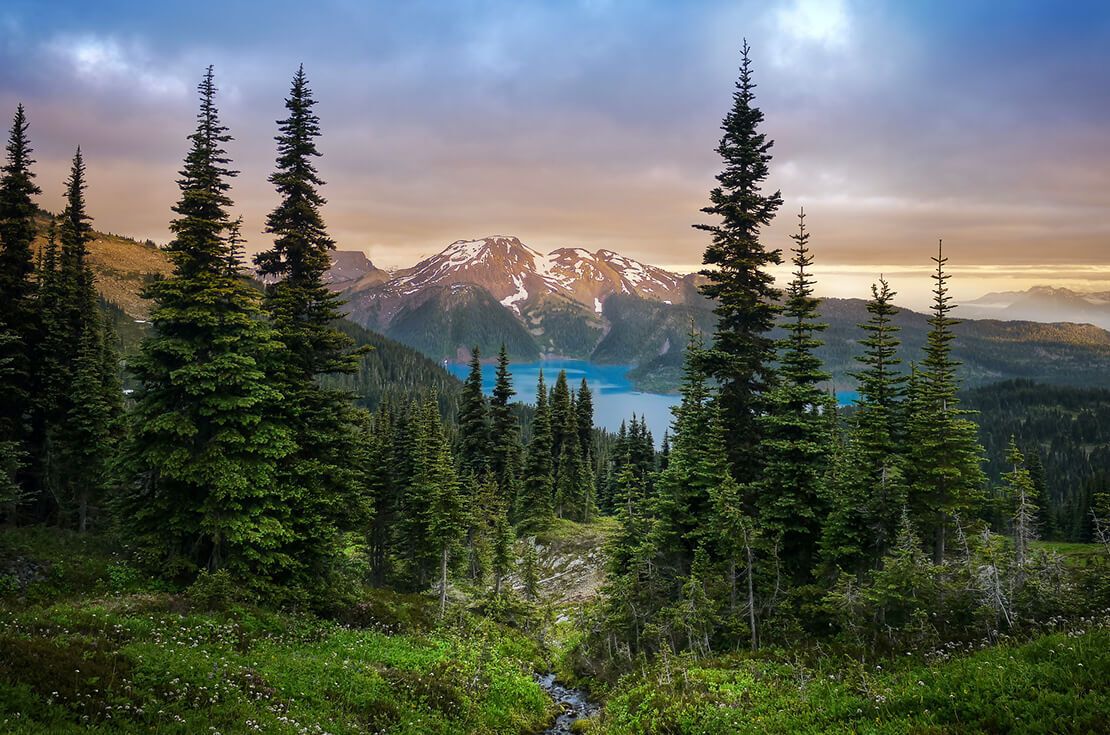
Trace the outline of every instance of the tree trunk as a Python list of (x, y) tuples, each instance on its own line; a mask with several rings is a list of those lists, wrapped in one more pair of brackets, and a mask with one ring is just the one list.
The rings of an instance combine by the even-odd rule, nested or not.
[(87, 529), (88, 499), (88, 492), (87, 488), (83, 486), (79, 494), (79, 502), (78, 511), (79, 515), (78, 524), (78, 529), (79, 533), (84, 534)]
[(439, 585), (440, 601), (440, 615), (442, 618), (445, 614), (447, 597), (447, 578), (448, 556), (448, 550), (445, 545), (442, 550), (440, 568), (440, 581)]
[(735, 558), (731, 558), (729, 564), (730, 599), (730, 617), (735, 619), (736, 611), (737, 592), (736, 577), (736, 562)]
[(944, 513), (937, 513), (937, 526), (935, 532), (933, 562), (938, 565), (943, 563), (945, 553), (946, 533), (946, 527)]
[(755, 610), (754, 585), (753, 576), (754, 578), (753, 556), (750, 543), (746, 541), (747, 561), (747, 584), (749, 615), (749, 620), (751, 640), (751, 650), (754, 651), (758, 650), (758, 643)]

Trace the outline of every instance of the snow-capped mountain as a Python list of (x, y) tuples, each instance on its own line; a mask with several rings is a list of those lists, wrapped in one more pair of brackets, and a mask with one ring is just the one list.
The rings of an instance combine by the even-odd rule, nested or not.
[(492, 236), (477, 240), (460, 240), (450, 244), (441, 252), (397, 273), (383, 289), (393, 296), (410, 296), (430, 287), (465, 283), (481, 286), (503, 305), (520, 314), (525, 307), (550, 294), (562, 296), (600, 313), (603, 300), (613, 293), (632, 294), (643, 298), (681, 303), (687, 296), (684, 277), (606, 250), (593, 253), (581, 248), (560, 248), (543, 255), (512, 236)]
[[(592, 252), (582, 248), (565, 247), (543, 254), (511, 236), (492, 236), (474, 240), (459, 240), (413, 266), (386, 277), (380, 270), (354, 278), (349, 275), (362, 261), (348, 253), (337, 253), (330, 282), (333, 289), (342, 291), (352, 320), (444, 357), (454, 356), (458, 350), (479, 343), (487, 353), (502, 342), (517, 345), (516, 354), (532, 356), (540, 354), (587, 355), (617, 326), (606, 313), (605, 303), (614, 297), (645, 304), (652, 303), (665, 310), (707, 306), (697, 291), (697, 276), (676, 274), (605, 249)], [(636, 309), (625, 304), (618, 312), (623, 320)], [(674, 315), (686, 330), (691, 317)]]
[[(385, 327), (404, 306), (421, 302), (434, 288), (465, 284), (482, 287), (497, 301), (519, 316), (553, 296), (578, 304), (596, 314), (602, 314), (604, 300), (614, 294), (627, 294), (650, 300), (680, 305), (697, 296), (693, 276), (679, 275), (607, 250), (590, 251), (580, 248), (559, 248), (544, 255), (511, 236), (491, 236), (476, 240), (459, 240), (410, 268), (397, 271), (391, 279), (367, 283), (364, 278), (353, 282), (335, 276), (333, 286), (344, 291), (355, 312), (372, 312), (375, 318), (364, 321)], [(347, 253), (337, 253), (336, 268), (342, 267)]]

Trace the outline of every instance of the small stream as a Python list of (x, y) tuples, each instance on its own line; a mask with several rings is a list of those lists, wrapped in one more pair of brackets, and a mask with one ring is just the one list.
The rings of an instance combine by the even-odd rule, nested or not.
[(580, 719), (587, 719), (596, 715), (599, 710), (599, 706), (590, 701), (582, 691), (565, 687), (556, 681), (554, 672), (537, 677), (537, 681), (562, 710), (552, 727), (544, 731), (544, 735), (569, 735), (572, 731), (573, 724)]

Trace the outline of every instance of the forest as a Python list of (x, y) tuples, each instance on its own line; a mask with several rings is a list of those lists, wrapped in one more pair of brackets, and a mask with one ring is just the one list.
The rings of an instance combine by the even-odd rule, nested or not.
[[(343, 303), (324, 281), (335, 244), (325, 224), (315, 99), (303, 66), (294, 75), (278, 130), (267, 247), (248, 259), (231, 193), (233, 136), (220, 119), (215, 71), (209, 66), (198, 87), (198, 112), (178, 178), (168, 255), (173, 273), (145, 285), (153, 310), (137, 349), (121, 357), (121, 329), (135, 329), (103, 302), (87, 260), (92, 228), (83, 151), (75, 150), (61, 215), (41, 216), (27, 112), (15, 110), (0, 184), (0, 722), (11, 732), (543, 732), (556, 710), (532, 674), (552, 671), (603, 704), (575, 727), (593, 733), (865, 732), (1105, 732), (1110, 675), (1105, 614), (1110, 607), (1110, 393), (1015, 382), (964, 390), (958, 375), (948, 260), (939, 244), (933, 256), (933, 297), (923, 358), (910, 360), (900, 342), (895, 289), (883, 278), (873, 285), (855, 341), (856, 405), (840, 411), (818, 351), (824, 330), (812, 270), (821, 239), (800, 207), (789, 252), (767, 247), (762, 234), (786, 202), (765, 186), (773, 159), (746, 47), (717, 152), (723, 164), (703, 216), (705, 295), (718, 318), (711, 335), (692, 327), (672, 429), (658, 439), (633, 415), (616, 435), (596, 429), (591, 389), (560, 374), (541, 376), (534, 407), (517, 403), (506, 347), (491, 367), (475, 347), (468, 378), (460, 384), (419, 354), (343, 320)], [(546, 593), (555, 577), (544, 556), (579, 537), (600, 538), (601, 580), (587, 600), (563, 604)], [(779, 289), (767, 269), (786, 261), (793, 277)], [(493, 395), (483, 396), (481, 374), (496, 370)]]

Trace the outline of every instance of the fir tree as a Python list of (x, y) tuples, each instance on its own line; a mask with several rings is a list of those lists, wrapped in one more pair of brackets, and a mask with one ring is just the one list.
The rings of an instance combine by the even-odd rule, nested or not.
[(702, 345), (700, 335), (691, 334), (686, 353), (680, 404), (674, 408), (674, 438), (667, 469), (661, 473), (656, 483), (655, 513), (658, 519), (652, 531), (652, 541), (660, 564), (677, 579), (689, 573), (695, 550), (704, 544), (708, 529), (706, 521), (711, 517), (711, 504), (714, 491), (729, 475), (723, 433), (719, 424), (714, 420), (717, 408), (712, 405), (706, 375), (700, 366)]
[(491, 430), (486, 400), (482, 392), (482, 371), (479, 348), (475, 346), (472, 350), (469, 365), (470, 371), (460, 394), (458, 416), (458, 424), (461, 443), (460, 450), (460, 464), (463, 470), (478, 476), (483, 475), (489, 469), (491, 456), (490, 435)]
[(1038, 507), (1037, 525), (1045, 538), (1054, 538), (1057, 534), (1050, 508), (1051, 503), (1049, 499), (1045, 471), (1039, 448), (1034, 445), (1023, 452), (1036, 498), (1042, 501)]
[(400, 497), (397, 474), (394, 468), (394, 458), (396, 452), (394, 418), (388, 407), (382, 406), (372, 417), (362, 438), (365, 448), (362, 482), (365, 493), (373, 510), (372, 522), (369, 530), (367, 543), (372, 582), (377, 586), (383, 586), (391, 575), (390, 554), (390, 530), (396, 522)]
[(1026, 464), (1025, 458), (1012, 435), (1007, 452), (1007, 460), (1012, 469), (1004, 477), (1011, 515), (1011, 520), (1015, 552), (1015, 559), (1020, 579), (1028, 562), (1031, 542), (1038, 538), (1037, 523), (1039, 509), (1037, 503), (1038, 499), (1031, 474)]
[(539, 598), (539, 563), (535, 536), (529, 536), (523, 540), (523, 551), (520, 563), (520, 575), (522, 587), (526, 597), (533, 602)]
[(118, 367), (101, 310), (92, 272), (87, 261), (88, 244), (92, 239), (91, 220), (85, 209), (85, 164), (78, 148), (66, 186), (66, 206), (61, 219), (61, 261), (59, 272), (48, 277), (56, 280), (57, 288), (44, 287), (42, 292), (60, 299), (43, 325), (49, 330), (42, 343), (55, 351), (49, 363), (60, 372), (53, 377), (57, 392), (51, 398), (47, 465), (60, 468), (54, 483), (62, 500), (77, 507), (64, 509), (76, 512), (78, 531), (87, 530), (89, 506), (107, 486), (107, 469), (115, 444), (114, 428), (122, 408)]
[(759, 469), (757, 415), (761, 414), (760, 395), (769, 385), (775, 344), (767, 334), (774, 325), (778, 293), (766, 268), (782, 261), (778, 250), (767, 251), (760, 241), (761, 229), (770, 224), (782, 202), (779, 192), (767, 195), (760, 190), (768, 176), (773, 142), (758, 130), (765, 116), (756, 105), (749, 47), (744, 41), (740, 71), (733, 98), (733, 106), (722, 123), (723, 135), (717, 150), (725, 165), (717, 177), (719, 185), (710, 192), (711, 205), (701, 211), (719, 218), (719, 223), (694, 225), (712, 236), (704, 255), (706, 283), (701, 293), (715, 301), (714, 311), (718, 318), (713, 350), (707, 355), (710, 372), (721, 385), (720, 396), (730, 434), (730, 457), (737, 480), (745, 483), (755, 479)]
[[(24, 495), (18, 481), (18, 474), (25, 460), (25, 453), (19, 441), (17, 432), (10, 424), (10, 419), (6, 416), (0, 416), (0, 511), (7, 515), (9, 523), (14, 520), (15, 508)], [(8, 350), (18, 338), (5, 327), (0, 324), (0, 386), (7, 387), (14, 370), (12, 366), (13, 358)]]
[(287, 489), (279, 482), (281, 465), (294, 448), (290, 430), (280, 419), (279, 406), (282, 397), (265, 368), (282, 348), (261, 318), (257, 294), (251, 286), (227, 272), (231, 168), (223, 146), (231, 139), (218, 117), (211, 66), (199, 86), (200, 108), (179, 182), (181, 193), (171, 225), (174, 238), (165, 251), (173, 263), (172, 275), (151, 285), (145, 294), (154, 301), (152, 334), (143, 342), (140, 356), (129, 366), (142, 384), (136, 398), (128, 456), (132, 480), (129, 492), (121, 499), (119, 516), (138, 546), (160, 558), (164, 572), (172, 574), (228, 568), (258, 585), (304, 578), (302, 563), (282, 550), (294, 529)]
[(446, 607), (448, 575), (451, 559), (458, 549), (466, 531), (467, 517), (465, 506), (449, 445), (439, 420), (437, 404), (430, 398), (423, 407), (426, 437), (426, 461), (418, 465), (413, 482), (412, 493), (423, 500), (427, 521), (427, 536), (424, 543), (434, 550), (439, 562), (438, 587), (441, 617), (445, 612)]
[(536, 409), (532, 427), (532, 433), (524, 466), (522, 483), (516, 501), (514, 516), (517, 527), (523, 530), (538, 530), (547, 526), (553, 517), (553, 462), (551, 453), (552, 445), (552, 418), (548, 403), (548, 398), (541, 369), (538, 380)]
[[(0, 334), (8, 335), (0, 343), (0, 363), (5, 366), (0, 375), (0, 443), (5, 471), (11, 472), (10, 482), (23, 488), (17, 493), (13, 486), (5, 495), (11, 498), (31, 492), (23, 469), (35, 474), (30, 461), (37, 452), (32, 446), (29, 405), (37, 390), (33, 383), (32, 350), (36, 342), (37, 326), (33, 301), (33, 242), (36, 234), (34, 197), (42, 192), (34, 182), (32, 151), (27, 135), (28, 124), (23, 106), (19, 105), (15, 113), (6, 148), (6, 158), (0, 173)], [(15, 505), (8, 502), (9, 520), (14, 520)]]
[(955, 371), (959, 363), (950, 355), (955, 337), (951, 328), (958, 322), (949, 315), (953, 307), (947, 285), (948, 275), (943, 271), (947, 260), (941, 248), (934, 259), (934, 301), (922, 368), (919, 376), (911, 381), (915, 394), (911, 396), (909, 444), (912, 453), (911, 506), (919, 525), (931, 533), (933, 540), (933, 562), (939, 564), (944, 558), (947, 531), (954, 514), (966, 512), (980, 499), (986, 481), (981, 466), (983, 450), (978, 441), (978, 428), (970, 418), (973, 412), (959, 408), (957, 393), (960, 385)]
[(413, 399), (399, 420), (394, 445), (393, 465), (398, 487), (395, 521), (391, 529), (391, 540), (396, 562), (396, 581), (401, 588), (414, 591), (427, 589), (431, 583), (433, 571), (438, 561), (435, 544), (429, 544), (430, 538), (428, 504), (428, 492), (417, 484), (418, 476), (432, 463), (435, 452), (433, 424), (439, 420), (437, 413), (430, 413), (426, 410), (429, 400), (419, 401)]
[[(551, 391), (550, 401), (552, 444), (551, 454), (554, 461), (554, 472), (556, 484), (558, 481), (565, 444), (572, 441), (577, 443), (578, 439), (577, 426), (572, 399), (565, 370), (561, 370)], [(572, 467), (571, 472), (576, 472), (578, 467)]]
[[(761, 540), (753, 519), (745, 513), (741, 487), (728, 475), (714, 488), (713, 501), (712, 527), (715, 545), (725, 566), (725, 574), (727, 586), (726, 620), (737, 628), (742, 614), (746, 617), (751, 650), (757, 650), (759, 645), (757, 616), (759, 607), (757, 603), (755, 576), (757, 553)], [(740, 605), (741, 586), (741, 572), (745, 585), (743, 590), (745, 605)]]
[(328, 235), (320, 209), (327, 202), (318, 190), (323, 186), (314, 161), (320, 154), (315, 143), (320, 134), (319, 120), (313, 109), (315, 102), (302, 66), (295, 74), (285, 106), (289, 116), (278, 122), (276, 171), (269, 177), (281, 200), (266, 220), (266, 232), (274, 237), (273, 247), (255, 257), (260, 274), (271, 278), (263, 303), (285, 351), (275, 360), (276, 386), (282, 393), (286, 419), (293, 430), (297, 450), (283, 466), (285, 484), (294, 489), (294, 532), (290, 549), (318, 575), (327, 571), (329, 561), (338, 553), (339, 533), (366, 509), (351, 510), (357, 495), (357, 481), (345, 460), (356, 449), (348, 394), (322, 387), (318, 379), (329, 374), (354, 372), (357, 362), (352, 339), (335, 327), (342, 303), (323, 281), (335, 243)]
[(862, 571), (865, 567), (877, 565), (891, 547), (906, 503), (904, 398), (906, 378), (898, 369), (898, 328), (892, 321), (898, 310), (892, 305), (895, 293), (881, 277), (879, 283), (872, 286), (872, 298), (867, 305), (870, 319), (860, 327), (866, 335), (859, 341), (865, 351), (856, 357), (862, 368), (851, 375), (858, 381), (859, 391), (848, 440), (836, 458), (829, 501), (832, 507), (824, 532), (822, 556), (826, 564)]
[(827, 327), (818, 317), (818, 300), (813, 297), (814, 282), (809, 272), (813, 259), (808, 248), (809, 235), (805, 228), (804, 213), (800, 213), (792, 260), (795, 270), (787, 290), (783, 313), (786, 335), (779, 343), (781, 353), (778, 380), (767, 396), (768, 411), (758, 421), (762, 439), (759, 450), (764, 462), (764, 475), (757, 487), (756, 507), (761, 530), (769, 537), (780, 541), (786, 570), (797, 582), (806, 579), (813, 567), (825, 512), (824, 472), (833, 449), (833, 435), (829, 419), (837, 412), (834, 400), (820, 385), (830, 379), (815, 351), (822, 344), (815, 335)]
[(593, 456), (593, 422), (594, 424), (592, 393), (585, 378), (583, 378), (578, 389), (575, 407), (577, 422), (577, 431), (581, 454), (587, 465), (591, 464)]
[(513, 549), (516, 538), (509, 518), (508, 509), (500, 495), (494, 497), (494, 505), (492, 509), (491, 548), (491, 556), (490, 560), (494, 583), (494, 595), (501, 595), (504, 578), (512, 571), (515, 562)]
[(566, 518), (577, 521), (587, 522), (592, 518), (594, 510), (593, 485), (592, 474), (588, 463), (582, 455), (577, 429), (576, 413), (573, 409), (563, 414), (565, 423), (562, 431), (563, 437), (558, 473), (555, 480), (555, 512), (561, 518)]
[[(29, 125), (22, 103), (17, 108), (9, 134), (5, 162), (0, 172), (0, 321), (22, 339), (29, 339), (31, 332), (31, 301), (33, 290), (32, 274), (34, 269), (33, 244), (36, 232), (35, 218), (36, 208), (32, 198), (42, 192), (34, 182), (35, 175), (31, 169), (35, 161), (31, 157), (32, 150), (27, 134)], [(26, 365), (20, 365), (19, 369), (27, 369)]]
[(505, 346), (502, 342), (498, 357), (495, 381), (489, 408), (490, 417), (491, 471), (498, 480), (502, 501), (510, 505), (516, 500), (519, 488), (523, 450), (521, 445), (520, 428), (517, 418), (513, 412), (509, 402), (515, 393), (509, 368), (508, 354)]

